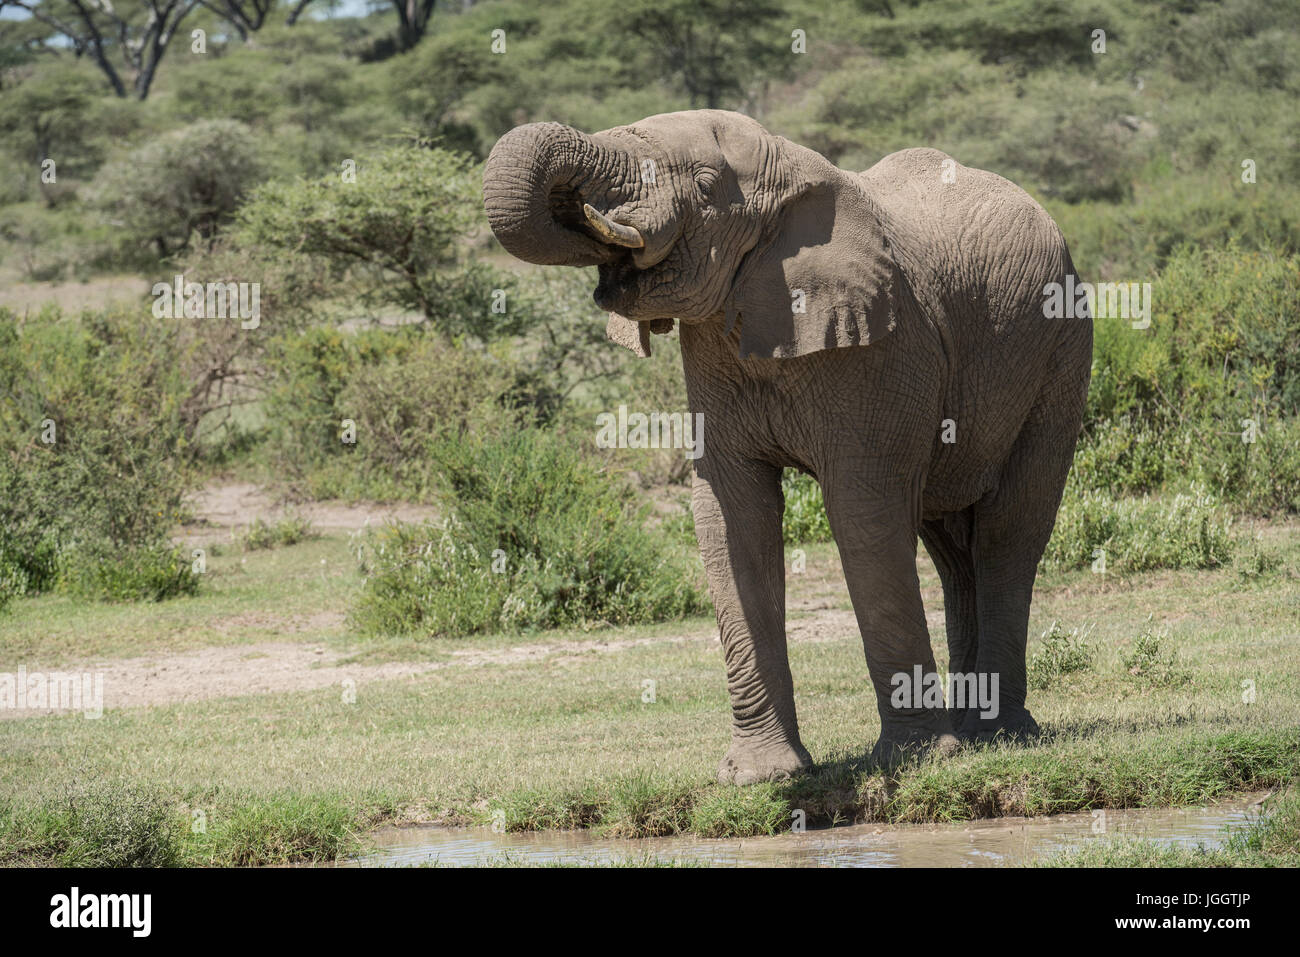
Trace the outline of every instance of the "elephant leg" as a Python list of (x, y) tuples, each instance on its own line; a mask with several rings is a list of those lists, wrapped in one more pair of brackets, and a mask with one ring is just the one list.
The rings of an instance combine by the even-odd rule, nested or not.
[[(922, 522), (920, 536), (939, 573), (944, 595), (946, 632), (949, 652), (948, 670), (953, 673), (974, 673), (977, 667), (978, 619), (974, 566), (971, 548), (972, 511), (968, 509), (960, 513)], [(958, 708), (948, 701), (953, 728), (960, 727), (965, 717), (966, 708)]]
[(698, 539), (717, 616), (733, 713), (732, 744), (718, 767), (719, 782), (742, 784), (781, 779), (812, 766), (812, 760), (799, 738), (791, 672), (788, 665), (785, 620), (784, 556), (782, 538), (783, 501), (779, 468), (747, 459), (722, 463), (710, 452), (707, 470), (697, 469), (693, 487), (693, 509)]
[[(1013, 447), (995, 492), (975, 505), (973, 550), (979, 638), (975, 671), (982, 676), (998, 676), (997, 714), (973, 708), (968, 709), (958, 730), (964, 738), (988, 739), (1000, 733), (1018, 737), (1036, 737), (1040, 729), (1027, 708), (1026, 644), (1032, 592), (1039, 562), (1052, 532), (1066, 477), (1071, 464), (1078, 422), (1060, 424), (1060, 418), (1068, 418), (1069, 406), (1061, 413), (1059, 403), (1041, 403)], [(1057, 425), (1050, 420), (1055, 412)]]
[(938, 743), (945, 751), (956, 744), (940, 687), (937, 700), (924, 700), (923, 688), (916, 685), (917, 668), (924, 682), (938, 680), (915, 567), (919, 508), (917, 486), (888, 492), (872, 490), (864, 483), (850, 479), (824, 488), (828, 515), (842, 561), (848, 587), (863, 640), (868, 669), (876, 694), (881, 723), (881, 735), (871, 755), (880, 766), (892, 766), (903, 755)]

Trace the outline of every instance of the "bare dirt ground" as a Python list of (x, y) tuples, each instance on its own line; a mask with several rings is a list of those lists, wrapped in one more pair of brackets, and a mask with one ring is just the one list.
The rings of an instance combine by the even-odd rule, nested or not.
[[(433, 671), (541, 661), (548, 658), (563, 666), (575, 664), (592, 655), (612, 654), (647, 645), (718, 641), (716, 628), (693, 626), (683, 634), (624, 639), (540, 642), (490, 649), (464, 649), (451, 652), (450, 660), (359, 664), (347, 662), (348, 654), (324, 647), (285, 642), (206, 648), (189, 652), (97, 661), (59, 668), (62, 673), (89, 673), (103, 676), (103, 706), (105, 710), (158, 706), (223, 698), (316, 690), (329, 687), (359, 687), (370, 682), (416, 676)], [(856, 622), (851, 611), (825, 609), (791, 621), (787, 630), (790, 642), (823, 642), (839, 640), (856, 634)], [(52, 713), (51, 709), (0, 709), (0, 719), (31, 717)]]
[(115, 303), (136, 305), (149, 295), (151, 287), (149, 280), (136, 276), (102, 276), (83, 282), (75, 280), (57, 283), (16, 281), (0, 282), (0, 306), (7, 306), (21, 315), (39, 310), (41, 306), (50, 303), (55, 304), (65, 312), (74, 314), (83, 309), (100, 309)]
[(389, 503), (325, 501), (295, 505), (279, 502), (258, 485), (247, 483), (208, 485), (192, 501), (195, 521), (181, 528), (178, 538), (188, 545), (230, 540), (233, 532), (248, 525), (256, 518), (271, 523), (291, 511), (308, 519), (321, 531), (353, 530), (392, 521), (416, 522), (436, 517), (438, 511), (432, 507), (402, 503)]

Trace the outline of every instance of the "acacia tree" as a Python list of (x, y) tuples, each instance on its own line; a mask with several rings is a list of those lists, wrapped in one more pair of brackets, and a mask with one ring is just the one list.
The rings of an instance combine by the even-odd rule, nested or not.
[[(71, 58), (64, 57), (45, 63), (40, 70), (25, 69), (13, 70), (10, 75), (28, 73), (19, 83), (0, 83), (0, 130), (9, 145), (40, 169), (47, 160), (58, 159), (59, 168), (86, 166), (87, 154), (95, 153), (88, 143), (88, 115), (91, 105), (102, 93), (90, 67), (77, 64)], [(41, 176), (37, 180), (47, 205), (54, 206), (60, 194)]]
[(329, 174), (314, 180), (272, 181), (257, 189), (239, 209), (231, 238), (242, 247), (311, 256), (351, 272), (351, 287), (367, 299), (421, 313), (432, 328), (449, 336), (468, 332), (482, 339), (485, 326), (501, 327), (505, 321), (489, 309), (496, 278), (466, 256), (467, 239), (482, 221), (480, 176), (466, 157), (443, 150), (404, 145), (381, 150), (363, 157), (351, 172)]
[[(26, 10), (37, 20), (47, 25), (69, 40), (77, 56), (88, 55), (106, 76), (115, 93), (122, 97), (133, 95), (142, 100), (147, 97), (156, 71), (180, 24), (199, 4), (201, 0), (133, 0), (125, 11), (119, 11), (112, 0), (0, 0), (0, 8), (11, 6)], [(113, 61), (121, 58), (129, 80), (129, 87)]]
[(630, 62), (642, 64), (647, 71), (667, 70), (678, 75), (692, 107), (720, 108), (728, 97), (745, 99), (748, 85), (757, 77), (779, 75), (789, 64), (787, 35), (778, 27), (783, 10), (770, 0), (621, 0), (612, 8), (614, 35), (623, 37)]
[[(203, 6), (231, 24), (242, 39), (247, 40), (249, 34), (258, 31), (263, 25), (268, 14), (276, 4), (277, 0), (200, 0)], [(288, 21), (292, 23), (296, 15)], [(306, 0), (300, 6), (305, 6)]]
[(399, 42), (402, 50), (408, 50), (414, 47), (424, 35), (429, 20), (436, 4), (436, 0), (390, 0), (397, 13), (399, 21)]
[(290, 13), (286, 20), (287, 25), (294, 25), (305, 10), (315, 0), (294, 0)]

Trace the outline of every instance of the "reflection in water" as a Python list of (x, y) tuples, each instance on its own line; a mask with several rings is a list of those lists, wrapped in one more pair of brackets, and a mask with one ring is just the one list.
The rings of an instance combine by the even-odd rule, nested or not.
[(1243, 822), (1255, 796), (1243, 796), (1231, 803), (1210, 808), (1113, 810), (1035, 818), (1007, 818), (942, 825), (861, 825), (745, 839), (710, 839), (675, 837), (634, 840), (603, 839), (586, 831), (495, 834), (488, 828), (395, 827), (373, 834), (374, 850), (340, 866), (407, 866), (418, 865), (471, 866), (505, 859), (514, 864), (591, 864), (651, 860), (726, 866), (939, 867), (1023, 865), (1043, 856), (1102, 837), (1142, 837), (1182, 845), (1218, 846), (1224, 841), (1224, 825)]

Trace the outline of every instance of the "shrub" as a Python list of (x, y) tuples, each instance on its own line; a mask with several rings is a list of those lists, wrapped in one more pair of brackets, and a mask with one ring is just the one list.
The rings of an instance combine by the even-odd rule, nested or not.
[(338, 271), (350, 270), (352, 283), (365, 299), (420, 313), (435, 330), (449, 335), (470, 332), (486, 339), (489, 327), (501, 324), (502, 316), (491, 311), (494, 289), (511, 287), (509, 278), (481, 264), (465, 261), (465, 241), (482, 219), (479, 177), (465, 155), (408, 145), (378, 151), (360, 158), (351, 182), (336, 172), (314, 180), (273, 181), (257, 189), (240, 211), (233, 240), (240, 246), (292, 252), (319, 258)]
[[(316, 497), (335, 495), (426, 500), (433, 496), (437, 470), (429, 447), (441, 439), (466, 433), (495, 434), (517, 421), (517, 364), (497, 351), (420, 335), (417, 330), (373, 328), (351, 333), (332, 327), (317, 327), (277, 341), (269, 352), (270, 384), (266, 404), (269, 432), (268, 453), (277, 472), (291, 476)], [(343, 420), (356, 423), (355, 443), (339, 440)]]
[(73, 545), (64, 551), (60, 564), (59, 589), (81, 598), (111, 602), (144, 600), (157, 601), (198, 592), (199, 579), (185, 553), (166, 543), (117, 547), (95, 542)]
[(40, 490), (39, 475), (18, 466), (24, 456), (0, 448), (0, 609), (15, 598), (44, 591), (52, 587), (57, 578), (60, 543), (58, 531), (47, 524), (47, 510), (32, 507), (39, 501)]
[(1198, 569), (1219, 567), (1230, 559), (1236, 543), (1230, 534), (1231, 517), (1212, 495), (1195, 488), (1188, 494), (1178, 494), (1171, 497), (1114, 500), (1102, 493), (1068, 487), (1056, 520), (1056, 526), (1043, 558), (1045, 568), (1076, 569), (1090, 566), (1103, 553), (1106, 571), (1119, 573), (1159, 569)]
[(809, 475), (787, 468), (782, 474), (782, 487), (785, 503), (783, 518), (783, 540), (788, 544), (798, 544), (829, 541), (833, 538), (825, 509), (822, 490), (816, 480)]
[(1222, 250), (1179, 249), (1152, 288), (1152, 327), (1135, 331), (1124, 321), (1100, 320), (1096, 323), (1093, 372), (1084, 434), (1075, 458), (1074, 480), (1093, 489), (1124, 493), (1156, 492), (1174, 478), (1199, 483), (1224, 501), (1256, 515), (1300, 508), (1300, 388), (1300, 258), (1247, 251), (1233, 244)]
[(526, 428), (509, 436), (442, 441), (434, 451), (447, 486), (448, 518), (440, 525), (391, 525), (360, 540), (357, 556), (367, 580), (351, 615), (360, 631), (372, 635), (413, 633), (450, 636), (534, 628), (639, 623), (677, 618), (708, 607), (697, 585), (698, 571), (663, 534), (645, 528), (646, 509), (631, 506), (629, 490), (616, 478), (602, 472), (555, 433)]
[(1030, 688), (1042, 690), (1051, 686), (1058, 677), (1073, 673), (1088, 670), (1092, 665), (1094, 653), (1087, 640), (1090, 627), (1076, 628), (1068, 632), (1061, 629), (1059, 622), (1053, 622), (1049, 629), (1042, 635), (1040, 647), (1031, 655), (1028, 665), (1028, 680)]
[(52, 309), (17, 324), (11, 315), (0, 315), (0, 575), (10, 596), (47, 590), (59, 580), (75, 591), (118, 599), (134, 595), (154, 598), (191, 591), (195, 583), (178, 572), (166, 539), (192, 479), (183, 455), (186, 432), (182, 412), (188, 389), (178, 369), (184, 362), (175, 329), (139, 313), (87, 313), (74, 322)]
[(469, 344), (454, 346), (438, 340), (421, 339), (404, 355), (390, 355), (359, 365), (340, 392), (335, 404), (338, 415), (355, 419), (359, 433), (355, 449), (366, 484), (379, 493), (426, 499), (434, 494), (437, 476), (433, 445), (469, 434), (496, 435), (520, 421), (516, 392), (518, 365), (500, 350), (488, 350)]
[(219, 228), (231, 218), (247, 191), (265, 175), (252, 132), (245, 124), (229, 120), (205, 120), (167, 132), (129, 154), (123, 159), (103, 166), (92, 185), (93, 195), (129, 247), (150, 247), (160, 259), (187, 248), (196, 233), (204, 243), (212, 243)]

